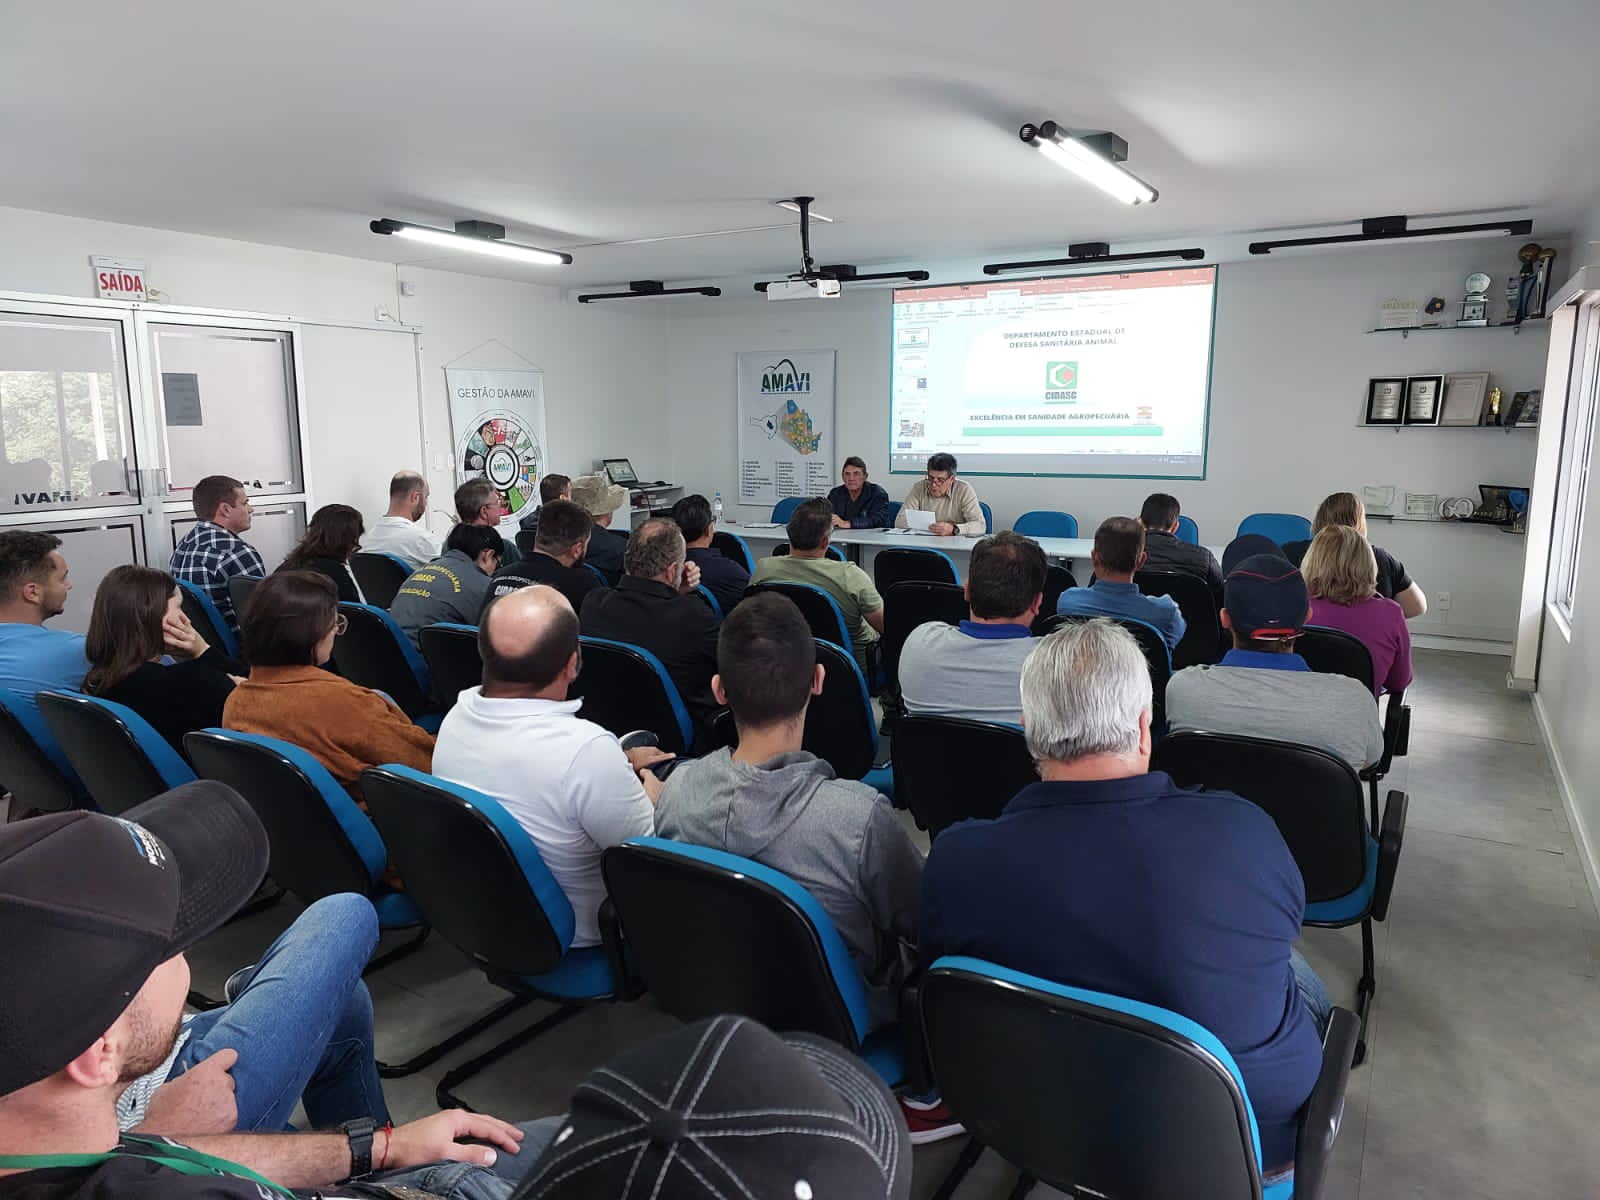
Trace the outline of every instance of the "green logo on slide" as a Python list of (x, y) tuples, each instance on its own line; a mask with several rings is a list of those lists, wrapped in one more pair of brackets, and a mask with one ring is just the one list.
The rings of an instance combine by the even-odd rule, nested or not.
[(1045, 386), (1047, 390), (1069, 389), (1077, 387), (1077, 363), (1073, 361), (1055, 361), (1046, 363), (1046, 381)]

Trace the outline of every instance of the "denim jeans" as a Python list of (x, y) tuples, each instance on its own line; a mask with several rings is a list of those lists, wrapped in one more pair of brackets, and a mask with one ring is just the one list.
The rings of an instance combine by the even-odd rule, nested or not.
[(326, 1129), (365, 1115), (383, 1124), (390, 1120), (376, 1068), (371, 1000), (360, 975), (378, 941), (378, 921), (370, 901), (356, 894), (339, 894), (315, 901), (268, 949), (233, 1003), (192, 1017), (186, 1027), (190, 1035), (168, 1076), (169, 1081), (223, 1048), (236, 1049), (239, 1057), (231, 1072), (235, 1082), (238, 1131), (282, 1131), (302, 1098), (311, 1127)]
[(507, 1200), (523, 1177), (533, 1167), (566, 1121), (564, 1116), (554, 1116), (520, 1124), (525, 1136), (520, 1151), (514, 1156), (499, 1150), (493, 1168), (485, 1168), (462, 1163), (450, 1162), (384, 1173), (373, 1177), (371, 1182), (413, 1188), (444, 1200)]
[(1326, 987), (1309, 964), (1296, 949), (1291, 949), (1291, 966), (1298, 989), (1320, 1037), (1326, 1035), (1333, 1004)]

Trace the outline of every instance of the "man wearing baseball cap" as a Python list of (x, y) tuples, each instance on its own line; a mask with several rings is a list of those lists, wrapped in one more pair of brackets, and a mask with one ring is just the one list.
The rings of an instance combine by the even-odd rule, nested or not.
[(624, 557), (629, 538), (627, 534), (610, 529), (616, 512), (627, 503), (629, 493), (624, 487), (611, 483), (605, 475), (592, 474), (574, 478), (571, 483), (571, 500), (590, 513), (594, 523), (585, 557), (586, 562), (602, 573), (611, 587), (616, 586), (624, 570)]
[(124, 1088), (165, 1060), (174, 1042), (190, 981), (184, 950), (219, 927), (251, 896), (265, 874), (269, 851), (264, 830), (243, 799), (224, 785), (203, 780), (172, 790), (116, 818), (75, 809), (0, 826), (0, 1060), (0, 1197), (174, 1196), (263, 1198), (328, 1187), (348, 1178), (385, 1170), (384, 1182), (414, 1185), (421, 1195), (480, 1197), (506, 1194), (524, 1170), (522, 1129), (494, 1118), (453, 1110), (396, 1128), (380, 1127), (369, 1117), (324, 1133), (186, 1135), (182, 1141), (119, 1134), (116, 1103)]
[(1220, 614), (1223, 626), (1232, 633), (1234, 646), (1217, 665), (1188, 667), (1172, 676), (1165, 696), (1169, 728), (1245, 735), (1317, 747), (1338, 755), (1359, 771), (1379, 759), (1383, 751), (1383, 733), (1371, 692), (1359, 681), (1340, 675), (1314, 673), (1293, 648), (1310, 617), (1309, 593), (1300, 571), (1278, 553), (1255, 553), (1229, 565), (1224, 587), (1225, 601)]

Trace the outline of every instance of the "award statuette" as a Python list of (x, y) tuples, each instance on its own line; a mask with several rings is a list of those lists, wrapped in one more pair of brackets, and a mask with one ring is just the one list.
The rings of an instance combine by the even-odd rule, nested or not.
[(1491, 277), (1484, 272), (1475, 272), (1467, 277), (1465, 281), (1466, 295), (1462, 302), (1461, 316), (1457, 323), (1460, 326), (1487, 326), (1487, 291), (1492, 283)]

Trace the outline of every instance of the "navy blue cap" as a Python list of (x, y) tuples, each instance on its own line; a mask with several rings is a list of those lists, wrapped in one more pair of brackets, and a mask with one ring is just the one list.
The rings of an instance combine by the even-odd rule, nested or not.
[(1290, 638), (1300, 634), (1308, 619), (1309, 593), (1300, 570), (1279, 554), (1255, 554), (1238, 563), (1225, 579), (1224, 603), (1233, 629), (1244, 637), (1261, 639)]

